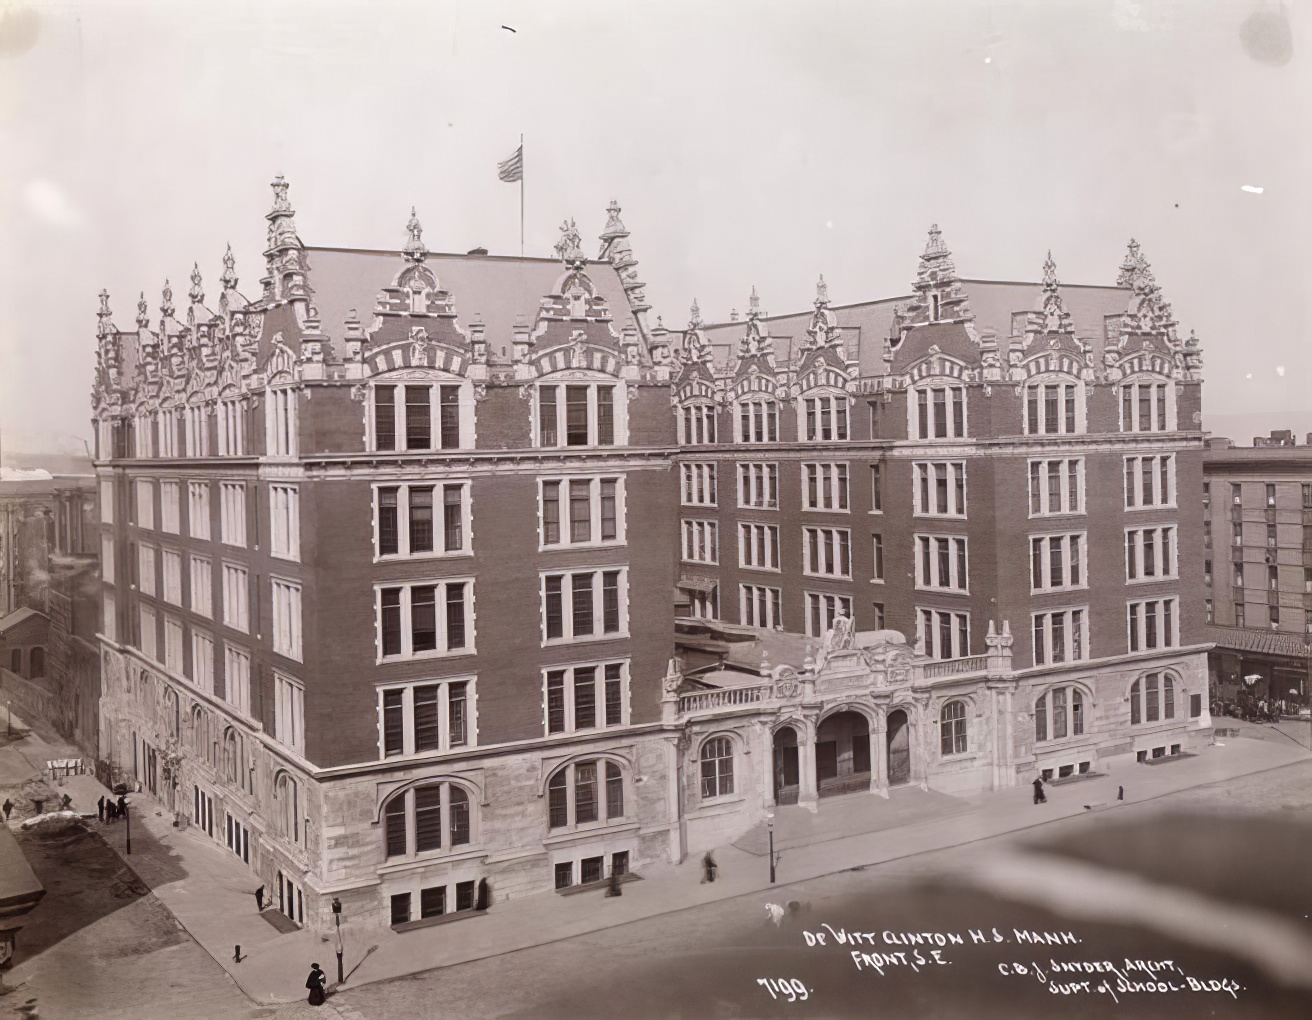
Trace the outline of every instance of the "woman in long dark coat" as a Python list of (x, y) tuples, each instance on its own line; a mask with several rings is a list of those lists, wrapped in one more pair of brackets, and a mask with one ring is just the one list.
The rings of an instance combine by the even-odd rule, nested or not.
[(309, 1004), (316, 1006), (324, 1004), (326, 998), (324, 988), (325, 975), (317, 963), (313, 963), (311, 971), (306, 983), (306, 988), (310, 990), (308, 1000)]

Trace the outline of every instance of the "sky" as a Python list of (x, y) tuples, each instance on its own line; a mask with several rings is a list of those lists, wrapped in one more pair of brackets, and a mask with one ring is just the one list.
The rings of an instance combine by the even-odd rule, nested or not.
[(768, 314), (808, 308), (821, 272), (836, 304), (908, 293), (929, 225), (938, 222), (963, 277), (1036, 281), (1049, 248), (1063, 282), (1113, 284), (1129, 238), (1137, 238), (1185, 332), (1195, 329), (1205, 349), (1205, 428), (1246, 440), (1273, 427), (1312, 433), (1307, 297), (1312, 139), (1312, 9), (1265, 0), (868, 0), (428, 2), (0, 0), (0, 428), (10, 448), (88, 438), (98, 292), (107, 288), (119, 328), (131, 328), (142, 289), (156, 320), (165, 278), (182, 301), (197, 260), (214, 307), (223, 251), (231, 242), (243, 293), (258, 295), (271, 179), (284, 174), (305, 244), (392, 249), (402, 246), (411, 205), (416, 207), (430, 251), (520, 251), (519, 186), (497, 181), (496, 166), (525, 138), (526, 254), (550, 255), (563, 218), (575, 217), (590, 250), (617, 198), (652, 305), (667, 326), (682, 326), (694, 297), (709, 321), (743, 309), (754, 285)]

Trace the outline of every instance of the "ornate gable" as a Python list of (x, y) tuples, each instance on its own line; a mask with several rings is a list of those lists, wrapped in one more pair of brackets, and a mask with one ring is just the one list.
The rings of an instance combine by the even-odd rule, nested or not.
[(813, 315), (806, 331), (806, 337), (797, 367), (795, 391), (800, 394), (821, 387), (845, 389), (856, 374), (857, 365), (848, 362), (836, 316), (830, 308), (827, 285), (821, 275), (818, 281)]
[(527, 338), (527, 357), (539, 375), (567, 369), (574, 369), (620, 375), (621, 364), (636, 364), (643, 359), (636, 331), (623, 337), (616, 333), (610, 309), (586, 270), (586, 260), (580, 247), (581, 239), (573, 220), (567, 220), (561, 227), (561, 237), (554, 248), (567, 269), (557, 278), (551, 292), (541, 298), (535, 321)]
[(711, 345), (705, 334), (698, 305), (695, 299), (691, 307), (689, 323), (683, 335), (683, 342), (680, 358), (680, 370), (676, 379), (672, 399), (676, 404), (692, 399), (717, 399), (717, 389)]

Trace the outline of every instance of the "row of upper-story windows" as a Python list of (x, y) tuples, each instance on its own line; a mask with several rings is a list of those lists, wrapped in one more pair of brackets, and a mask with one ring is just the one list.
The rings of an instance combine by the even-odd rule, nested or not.
[[(1301, 491), (1301, 503), (1290, 501), (1285, 505), (1291, 509), (1300, 507), (1304, 510), (1312, 509), (1312, 483), (1275, 483), (1271, 482), (1261, 483), (1249, 483), (1250, 487), (1257, 485), (1263, 486), (1262, 500), (1266, 509), (1274, 509), (1278, 508), (1277, 497), (1277, 487), (1282, 484), (1290, 491), (1297, 484)], [(1243, 507), (1243, 483), (1230, 483), (1231, 501), (1234, 507)], [(1211, 481), (1203, 481), (1203, 504), (1206, 509), (1211, 506)]]
[[(116, 429), (111, 422), (101, 422), (97, 434), (98, 456), (130, 458), (225, 457), (254, 455), (256, 451), (249, 440), (253, 404), (247, 398), (222, 398), (210, 404), (199, 404), (143, 412), (123, 421)], [(296, 456), (298, 451), (297, 391), (289, 387), (274, 387), (264, 391), (265, 454), (278, 457)]]
[[(133, 485), (133, 523), (142, 530), (158, 530), (164, 534), (183, 535), (183, 493), (185, 484), (186, 500), (186, 533), (189, 538), (209, 541), (213, 539), (212, 531), (211, 494), (215, 483), (206, 481), (136, 478)], [(296, 561), (300, 559), (300, 521), (299, 488), (296, 484), (268, 484), (270, 552), (275, 557)], [(219, 542), (237, 548), (248, 548), (252, 543), (248, 528), (248, 509), (253, 483), (220, 481), (219, 487)], [(102, 483), (102, 506), (112, 507), (113, 483)], [(112, 508), (107, 516), (102, 513), (102, 520), (112, 524)], [(158, 523), (155, 512), (157, 487), (159, 499)]]

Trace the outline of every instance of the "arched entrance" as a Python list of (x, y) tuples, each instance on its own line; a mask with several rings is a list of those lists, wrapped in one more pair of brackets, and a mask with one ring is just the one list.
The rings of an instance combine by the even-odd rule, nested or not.
[(887, 717), (887, 734), (886, 745), (888, 782), (890, 786), (907, 783), (911, 778), (909, 727), (906, 712), (899, 709), (889, 713)]
[(786, 726), (774, 733), (773, 744), (774, 797), (776, 805), (798, 804), (800, 781), (797, 732), (790, 726)]
[(870, 789), (871, 763), (869, 725), (864, 715), (847, 710), (828, 717), (818, 726), (816, 740), (816, 777), (819, 797), (823, 797)]

